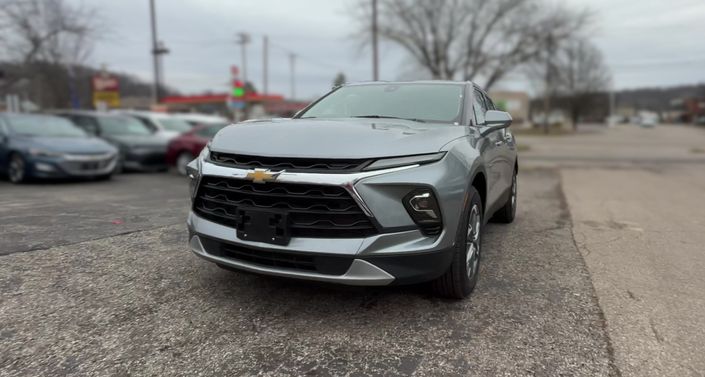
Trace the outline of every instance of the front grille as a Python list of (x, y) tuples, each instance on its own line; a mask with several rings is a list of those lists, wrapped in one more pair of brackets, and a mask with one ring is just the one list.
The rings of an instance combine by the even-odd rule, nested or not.
[(211, 152), (210, 159), (214, 162), (220, 164), (243, 169), (252, 169), (256, 168), (293, 171), (320, 172), (332, 173), (339, 172), (352, 172), (359, 171), (366, 166), (370, 164), (373, 160), (369, 159), (327, 159), (305, 158), (289, 158), (271, 157), (230, 154), (218, 152)]
[(83, 174), (88, 174), (101, 172), (107, 168), (113, 162), (114, 158), (108, 158), (108, 159), (85, 161), (65, 161), (61, 163), (61, 167), (70, 174), (74, 174), (78, 175)]
[(236, 245), (214, 240), (200, 235), (202, 244), (208, 253), (216, 256), (266, 267), (295, 270), (307, 272), (313, 272), (330, 275), (342, 275), (348, 270), (353, 260), (348, 257), (340, 256), (313, 254), (309, 254), (298, 252), (265, 250), (252, 248), (240, 245)]
[(363, 238), (377, 233), (377, 229), (346, 190), (342, 187), (334, 186), (274, 182), (258, 184), (246, 180), (205, 176), (201, 181), (197, 195), (194, 201), (194, 211), (208, 220), (231, 227), (237, 227), (237, 208), (248, 208), (282, 210), (287, 213), (289, 222), (289, 234), (293, 237), (318, 238)]

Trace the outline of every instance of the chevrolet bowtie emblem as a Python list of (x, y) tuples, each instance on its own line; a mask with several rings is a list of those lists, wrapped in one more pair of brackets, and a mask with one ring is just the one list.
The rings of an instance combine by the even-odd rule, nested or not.
[(284, 172), (284, 170), (277, 172), (273, 172), (269, 170), (261, 169), (255, 169), (247, 174), (245, 178), (250, 180), (254, 183), (263, 183), (272, 181), (276, 180), (279, 175)]

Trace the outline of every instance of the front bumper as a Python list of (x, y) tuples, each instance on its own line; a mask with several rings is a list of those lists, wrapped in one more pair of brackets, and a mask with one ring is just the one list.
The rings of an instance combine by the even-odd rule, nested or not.
[(286, 252), (272, 252), (268, 249), (246, 248), (239, 244), (215, 239), (201, 235), (193, 234), (190, 237), (190, 248), (193, 253), (206, 260), (228, 268), (266, 275), (357, 286), (376, 286), (413, 284), (432, 280), (442, 275), (450, 265), (453, 253), (451, 249), (430, 252), (381, 256), (344, 256), (324, 253)]
[(114, 171), (117, 161), (117, 155), (113, 153), (89, 155), (76, 155), (68, 154), (63, 157), (33, 157), (28, 160), (29, 175), (38, 178), (59, 178), (90, 177), (101, 176), (110, 174)]
[[(450, 264), (468, 177), (464, 173), (470, 170), (461, 160), (449, 155), (437, 163), (371, 172), (346, 174), (281, 173), (276, 182), (341, 186), (347, 190), (378, 228), (378, 233), (360, 238), (316, 238), (293, 237), (285, 246), (239, 239), (235, 229), (207, 219), (192, 211), (187, 220), (191, 250), (200, 257), (226, 267), (264, 274), (353, 285), (374, 285), (409, 284), (432, 280), (443, 274)], [(402, 198), (420, 186), (433, 188), (437, 194), (443, 220), (443, 230), (437, 236), (425, 236), (417, 227), (402, 204)], [(334, 259), (345, 265), (333, 271), (303, 270), (294, 265), (262, 260), (259, 253), (276, 253), (315, 257)], [(243, 179), (249, 171), (212, 164), (201, 160), (201, 176)], [(236, 255), (243, 249), (251, 256), (244, 259), (221, 252), (224, 247), (233, 247)]]
[(166, 162), (166, 148), (162, 149), (139, 149), (131, 150), (124, 154), (122, 163), (125, 170), (150, 172), (168, 169), (168, 166)]

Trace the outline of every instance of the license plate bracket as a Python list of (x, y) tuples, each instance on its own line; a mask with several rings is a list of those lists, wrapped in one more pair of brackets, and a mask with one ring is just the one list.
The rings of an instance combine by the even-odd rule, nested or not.
[(256, 208), (246, 208), (237, 208), (237, 217), (236, 234), (239, 239), (250, 241), (261, 242), (279, 245), (288, 245), (290, 239), (288, 217), (287, 213), (283, 211), (269, 210), (264, 210)]

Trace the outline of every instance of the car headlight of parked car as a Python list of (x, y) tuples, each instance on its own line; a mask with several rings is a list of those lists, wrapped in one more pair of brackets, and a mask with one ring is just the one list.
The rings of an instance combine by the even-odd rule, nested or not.
[(31, 156), (36, 157), (51, 157), (55, 158), (59, 157), (63, 157), (65, 155), (62, 153), (49, 151), (41, 149), (31, 148), (28, 151)]

